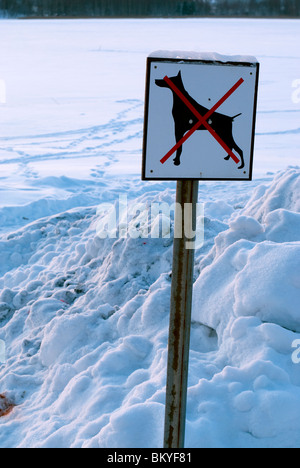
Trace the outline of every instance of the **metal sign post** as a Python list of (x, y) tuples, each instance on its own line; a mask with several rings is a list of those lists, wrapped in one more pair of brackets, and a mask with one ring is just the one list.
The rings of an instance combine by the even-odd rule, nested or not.
[[(252, 180), (255, 126), (258, 90), (259, 64), (254, 57), (235, 56), (231, 57), (207, 53), (157, 51), (148, 57), (147, 64), (143, 153), (142, 180), (177, 180), (175, 224), (175, 233), (183, 233), (174, 237), (169, 340), (166, 399), (164, 447), (169, 448), (184, 448), (190, 335), (193, 281), (194, 249), (191, 245), (191, 232), (196, 236), (196, 227), (198, 184), (199, 180), (215, 181), (220, 180)], [(186, 206), (192, 207), (188, 216), (184, 216)]]
[[(181, 208), (180, 212), (175, 212), (175, 232), (182, 232), (182, 236), (174, 239), (171, 298), (168, 361), (166, 397), (164, 448), (184, 448), (187, 389), (189, 352), (191, 318), (194, 258), (194, 249), (187, 249), (187, 243), (193, 241), (188, 234), (190, 227), (195, 233), (196, 219), (196, 208), (198, 196), (198, 181), (187, 180), (177, 182), (176, 206)], [(186, 204), (190, 204), (192, 217), (188, 222), (183, 215)]]

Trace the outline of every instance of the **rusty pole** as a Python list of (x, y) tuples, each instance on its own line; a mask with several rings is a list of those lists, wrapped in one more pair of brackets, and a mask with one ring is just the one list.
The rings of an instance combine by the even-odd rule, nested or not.
[[(168, 353), (168, 361), (166, 395), (165, 420), (164, 448), (184, 448), (187, 391), (190, 338), (194, 260), (194, 248), (186, 248), (195, 239), (191, 238), (191, 231), (196, 231), (196, 210), (198, 195), (198, 181), (194, 180), (177, 181), (175, 224), (175, 231), (173, 251), (172, 283), (171, 292), (170, 321)], [(186, 207), (192, 208), (186, 217)], [(183, 234), (176, 237), (176, 232)]]

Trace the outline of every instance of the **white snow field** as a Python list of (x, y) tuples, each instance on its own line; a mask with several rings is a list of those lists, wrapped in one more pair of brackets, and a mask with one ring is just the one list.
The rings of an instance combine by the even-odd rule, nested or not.
[[(141, 20), (90, 20), (0, 21), (0, 78), (2, 94), (0, 108), (0, 355), (2, 362), (5, 344), (6, 362), (0, 363), (0, 393), (4, 416), (0, 417), (0, 448), (113, 448), (163, 447), (163, 431), (173, 226), (164, 225), (164, 238), (143, 238), (141, 229), (148, 223), (135, 211), (137, 202), (147, 207), (154, 202), (175, 202), (175, 182), (141, 182), (141, 157), (146, 57), (155, 50), (185, 50), (256, 56), (261, 65), (253, 182), (201, 182), (198, 199), (205, 204), (205, 243), (196, 255), (186, 434), (186, 447), (300, 448), (300, 170), (299, 166), (300, 144), (300, 20), (181, 19)], [(103, 203), (117, 204), (127, 197), (132, 229), (138, 235), (116, 238), (100, 236)], [(13, 411), (5, 412), (5, 400), (14, 405)]]

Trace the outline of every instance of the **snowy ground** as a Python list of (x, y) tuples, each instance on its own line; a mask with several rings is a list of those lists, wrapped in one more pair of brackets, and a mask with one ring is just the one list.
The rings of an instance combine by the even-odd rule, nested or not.
[(253, 182), (200, 183), (199, 200), (205, 203), (205, 245), (196, 252), (193, 318), (189, 380), (186, 447), (300, 447), (300, 369), (293, 344), (300, 336), (300, 195), (299, 149), (300, 145), (300, 103), (293, 98), (295, 80), (300, 79), (299, 62), (300, 21), (292, 20), (179, 20), (0, 21), (0, 80), (5, 80), (7, 104), (0, 104), (0, 339), (6, 344), (6, 363), (0, 366), (0, 393), (17, 406), (1, 419), (0, 447), (162, 447), (172, 244), (171, 239), (102, 239), (96, 234), (99, 226), (99, 204), (116, 202), (127, 194), (129, 208), (137, 202), (174, 201), (176, 185), (172, 182), (145, 183), (140, 180), (146, 55), (157, 49), (211, 51), (227, 54), (256, 55), (261, 65), (255, 160)]

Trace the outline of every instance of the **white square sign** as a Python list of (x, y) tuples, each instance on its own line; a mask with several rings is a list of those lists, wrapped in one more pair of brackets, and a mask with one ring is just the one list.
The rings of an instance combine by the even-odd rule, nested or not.
[(218, 54), (207, 54), (168, 52), (157, 52), (148, 57), (147, 68), (142, 180), (173, 180), (188, 179), (211, 180), (252, 180), (252, 175), (259, 64), (254, 57), (225, 57)]

